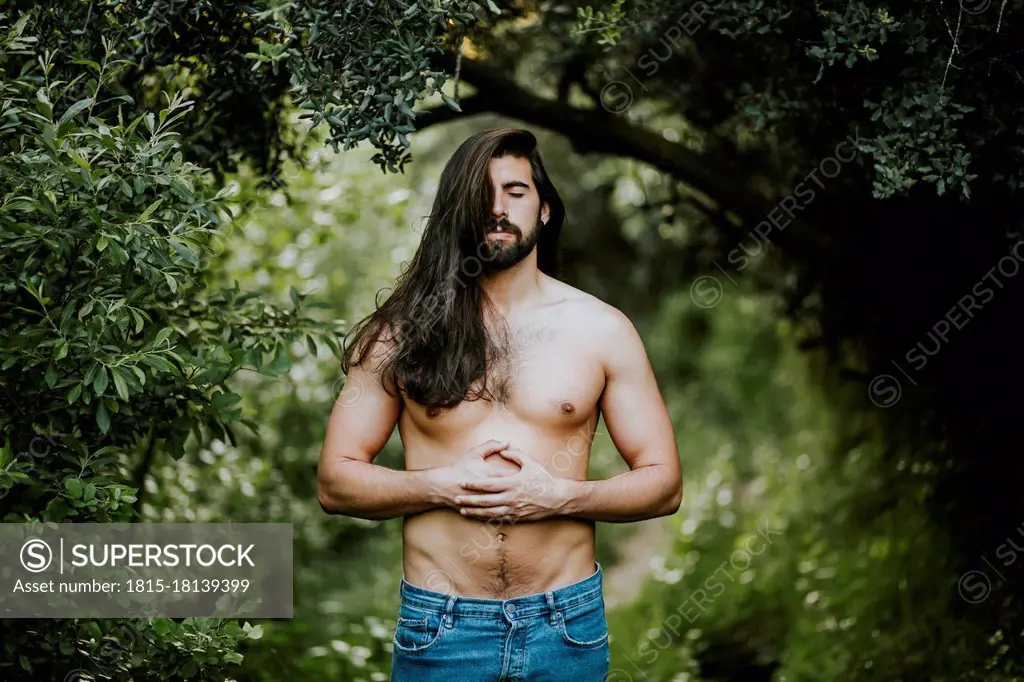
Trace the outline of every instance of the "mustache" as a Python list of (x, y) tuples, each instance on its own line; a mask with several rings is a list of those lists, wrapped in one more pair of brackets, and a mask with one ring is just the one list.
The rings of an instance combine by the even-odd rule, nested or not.
[(505, 219), (491, 222), (487, 227), (486, 232), (492, 232), (498, 230), (499, 228), (504, 231), (517, 235), (521, 235), (521, 231), (519, 227)]

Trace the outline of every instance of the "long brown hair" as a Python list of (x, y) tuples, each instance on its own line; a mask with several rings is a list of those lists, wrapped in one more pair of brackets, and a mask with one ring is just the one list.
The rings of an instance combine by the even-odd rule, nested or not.
[[(465, 400), (494, 398), (486, 377), (487, 362), (501, 355), (504, 341), (492, 339), (485, 328), (484, 306), (490, 306), (479, 277), (485, 265), (479, 246), (486, 244), (485, 232), (492, 219), (493, 190), (489, 172), (489, 159), (512, 156), (528, 159), (541, 203), (549, 206), (549, 220), (542, 226), (536, 249), (539, 270), (553, 277), (558, 277), (558, 242), (565, 217), (564, 205), (544, 167), (534, 134), (522, 128), (500, 128), (478, 132), (463, 142), (448, 161), (441, 174), (439, 188), (418, 249), (387, 300), (354, 327), (343, 354), (342, 369), (347, 374), (351, 365), (360, 365), (370, 352), (381, 353), (379, 369), (385, 390), (393, 396), (398, 389), (418, 403), (429, 407), (452, 407)], [(471, 387), (481, 379), (481, 387), (470, 394)]]

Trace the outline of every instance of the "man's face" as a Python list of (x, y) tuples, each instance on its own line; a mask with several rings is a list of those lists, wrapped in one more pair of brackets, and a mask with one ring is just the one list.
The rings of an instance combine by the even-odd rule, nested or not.
[(548, 220), (549, 212), (546, 204), (542, 205), (536, 188), (533, 183), (529, 161), (525, 158), (507, 156), (489, 160), (489, 172), (493, 189), (491, 220), (486, 231), (486, 242), (480, 250), (486, 270), (493, 272), (509, 268), (525, 259), (535, 247), (544, 224)]

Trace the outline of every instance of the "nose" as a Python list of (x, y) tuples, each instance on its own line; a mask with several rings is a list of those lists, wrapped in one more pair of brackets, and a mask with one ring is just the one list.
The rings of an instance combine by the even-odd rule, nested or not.
[(499, 192), (494, 201), (492, 207), (492, 213), (496, 220), (507, 217), (507, 208), (504, 200), (501, 194)]

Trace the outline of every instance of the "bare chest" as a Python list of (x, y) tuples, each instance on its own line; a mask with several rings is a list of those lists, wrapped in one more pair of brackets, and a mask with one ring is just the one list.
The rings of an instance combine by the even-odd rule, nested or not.
[[(466, 401), (450, 409), (425, 408), (418, 405), (410, 405), (411, 417), (423, 431), (441, 437), (473, 426), (489, 418), (511, 418), (541, 429), (557, 429), (576, 426), (590, 420), (604, 387), (604, 373), (598, 357), (579, 336), (553, 325), (531, 324), (514, 329), (505, 337), (495, 341), (495, 351), (489, 359), (486, 377), (487, 399)], [(484, 386), (481, 378), (470, 390), (474, 393)]]

